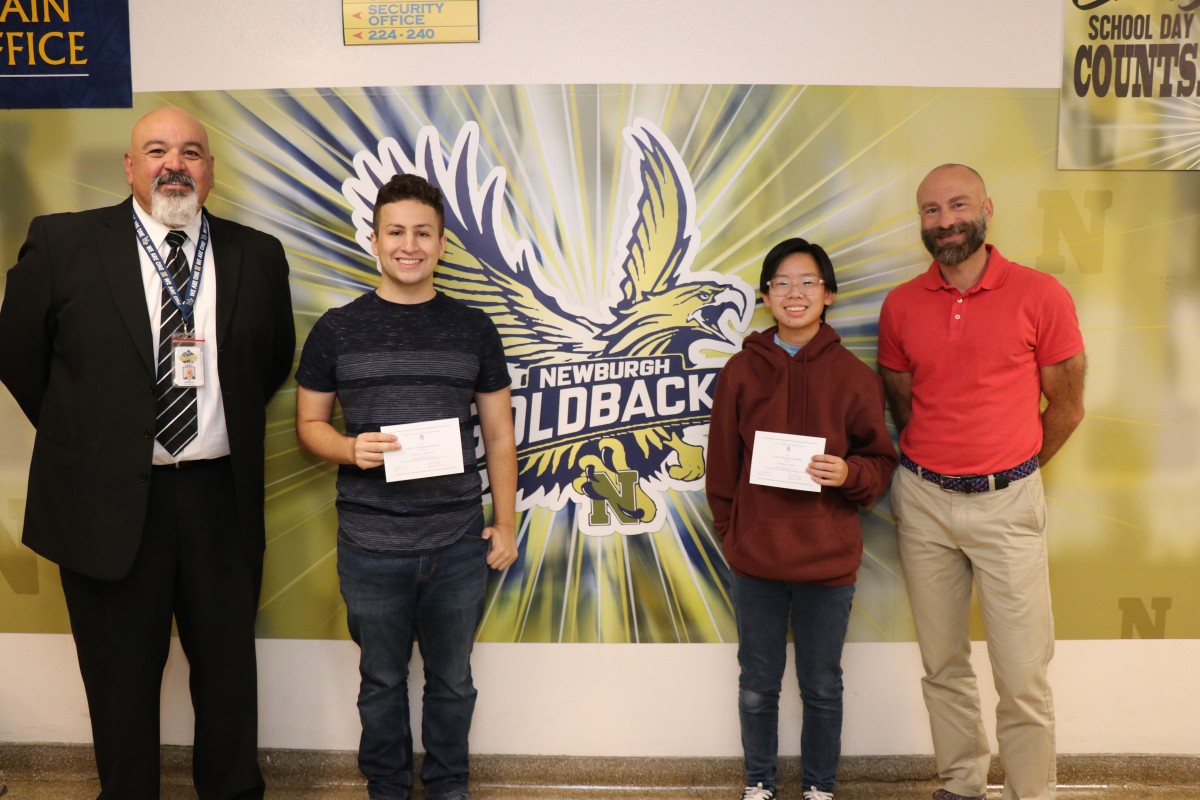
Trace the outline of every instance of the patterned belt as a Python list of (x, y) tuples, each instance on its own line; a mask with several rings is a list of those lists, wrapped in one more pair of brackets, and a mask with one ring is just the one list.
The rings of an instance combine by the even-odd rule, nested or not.
[(1004, 489), (1012, 482), (1028, 476), (1039, 469), (1037, 455), (1013, 468), (989, 475), (965, 475), (959, 476), (943, 475), (921, 467), (901, 452), (900, 459), (901, 465), (920, 477), (946, 491), (961, 493), (980, 493)]

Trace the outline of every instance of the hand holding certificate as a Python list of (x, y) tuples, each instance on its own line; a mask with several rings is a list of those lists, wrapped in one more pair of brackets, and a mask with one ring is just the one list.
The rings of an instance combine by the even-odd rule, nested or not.
[(756, 431), (751, 460), (750, 483), (754, 484), (806, 491), (820, 492), (821, 488), (806, 471), (813, 456), (824, 452), (826, 438), (760, 431)]
[(459, 430), (459, 422), (455, 417), (425, 422), (385, 426), (381, 427), (381, 432), (395, 435), (400, 449), (384, 452), (385, 480), (391, 482), (462, 473), (464, 468)]

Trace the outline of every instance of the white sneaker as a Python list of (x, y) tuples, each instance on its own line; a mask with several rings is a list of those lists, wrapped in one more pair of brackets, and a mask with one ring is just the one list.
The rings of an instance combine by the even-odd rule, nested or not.
[(810, 787), (810, 789), (803, 792), (803, 800), (833, 800), (834, 796), (832, 792), (828, 792), (820, 790), (815, 787)]
[(775, 789), (768, 789), (763, 787), (762, 783), (759, 783), (754, 786), (746, 786), (742, 796), (742, 800), (775, 800), (776, 794)]

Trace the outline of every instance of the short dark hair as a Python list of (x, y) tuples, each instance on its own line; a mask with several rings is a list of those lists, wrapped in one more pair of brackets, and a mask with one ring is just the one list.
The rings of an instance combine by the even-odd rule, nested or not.
[[(821, 246), (797, 237), (787, 239), (777, 244), (769, 251), (764, 260), (759, 285), (760, 293), (767, 294), (769, 290), (768, 282), (772, 280), (780, 264), (787, 256), (798, 253), (810, 255), (815, 261), (827, 292), (836, 294), (838, 290), (836, 276), (831, 259)], [(825, 321), (825, 310), (822, 310), (821, 320)]]
[(379, 189), (373, 211), (372, 229), (378, 236), (381, 208), (388, 204), (405, 200), (413, 200), (432, 207), (437, 212), (439, 231), (439, 236), (444, 235), (444, 206), (441, 190), (419, 175), (401, 173), (395, 175)]

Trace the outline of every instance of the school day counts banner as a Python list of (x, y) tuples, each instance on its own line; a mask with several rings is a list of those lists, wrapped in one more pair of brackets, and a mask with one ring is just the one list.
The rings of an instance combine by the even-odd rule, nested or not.
[(1126, 0), (1120, 4), (1106, 0), (1065, 0), (1063, 70), (1059, 125), (1059, 167), (1065, 169), (1158, 170), (1199, 170), (1200, 162), (1200, 0)]
[[(1055, 167), (1056, 92), (781, 86), (561, 86), (553, 85), (183, 93), (135, 97), (135, 111), (13, 112), (0, 117), (0, 162), (7, 181), (0, 199), (0, 253), (10, 266), (33, 214), (105, 205), (126, 196), (120, 161), (134, 116), (164, 103), (181, 105), (207, 123), (218, 162), (211, 210), (276, 233), (289, 249), (298, 333), (303, 339), (320, 313), (374, 286), (376, 270), (363, 245), (372, 181), (408, 169), (435, 179), (448, 194), (449, 248), (440, 288), (489, 309), (504, 331), (514, 378), (521, 467), (520, 561), (491, 582), (482, 641), (718, 642), (735, 638), (726, 576), (703, 496), (705, 421), (716, 371), (744, 334), (769, 322), (752, 291), (765, 250), (782, 238), (799, 234), (824, 244), (833, 256), (842, 289), (828, 317), (855, 353), (874, 365), (877, 312), (887, 291), (929, 264), (919, 244), (913, 194), (926, 169), (948, 160), (971, 163), (983, 172), (997, 207), (990, 237), (1008, 257), (1057, 275), (1076, 298), (1090, 356), (1086, 422), (1046, 472), (1056, 619), (1060, 638), (1199, 637), (1200, 524), (1200, 276), (1194, 254), (1200, 250), (1200, 176), (1194, 173), (1059, 172)], [(259, 630), (264, 637), (345, 638), (334, 560), (333, 470), (297, 451), (291, 386), (271, 406), (268, 444), (268, 547)], [(5, 391), (0, 394), (0, 631), (62, 632), (68, 629), (55, 568), (17, 545), (32, 432)], [(854, 641), (911, 640), (912, 633), (887, 499), (862, 516), (867, 547), (850, 630)]]

